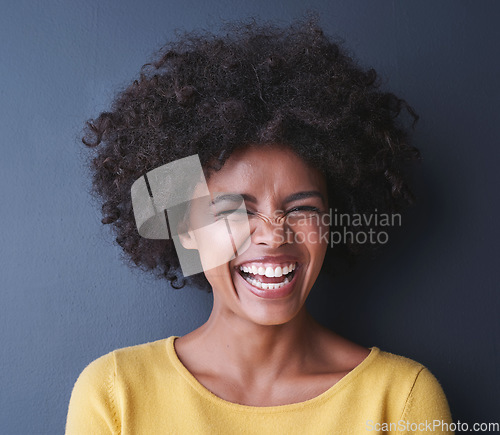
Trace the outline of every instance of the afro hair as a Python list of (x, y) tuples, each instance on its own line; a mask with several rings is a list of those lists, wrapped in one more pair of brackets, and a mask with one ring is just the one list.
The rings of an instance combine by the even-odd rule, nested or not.
[[(197, 153), (207, 175), (221, 168), (234, 150), (249, 144), (278, 143), (286, 145), (325, 175), (329, 191), (329, 203), (342, 213), (391, 213), (412, 202), (413, 197), (408, 185), (406, 168), (408, 163), (419, 158), (419, 151), (409, 143), (409, 130), (418, 117), (404, 100), (382, 89), (375, 70), (362, 68), (338, 42), (325, 35), (315, 19), (305, 19), (284, 27), (253, 21), (226, 25), (221, 33), (187, 32), (163, 47), (152, 62), (144, 65), (137, 79), (117, 95), (110, 110), (87, 122), (83, 143), (91, 149), (89, 164), (92, 174), (93, 193), (102, 201), (103, 223), (111, 225), (129, 263), (167, 279), (175, 289), (182, 287), (186, 279), (198, 287), (211, 290), (203, 274), (183, 278), (172, 240), (153, 240), (142, 238), (137, 231), (132, 207), (130, 189), (134, 181), (156, 167)], [(350, 256), (363, 248), (354, 242), (341, 247), (342, 255)]]

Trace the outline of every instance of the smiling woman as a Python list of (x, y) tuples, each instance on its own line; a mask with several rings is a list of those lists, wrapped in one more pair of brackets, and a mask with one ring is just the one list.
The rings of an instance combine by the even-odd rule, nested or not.
[[(427, 431), (427, 422), (440, 422), (439, 432), (448, 434), (451, 417), (446, 399), (436, 378), (420, 363), (377, 349), (360, 346), (319, 325), (308, 313), (304, 304), (321, 270), (335, 260), (329, 242), (331, 206), (345, 214), (392, 213), (413, 198), (405, 181), (404, 163), (418, 157), (418, 151), (409, 144), (401, 116), (403, 107), (413, 118), (417, 117), (404, 101), (379, 89), (373, 70), (364, 71), (321, 31), (315, 22), (300, 22), (284, 29), (254, 23), (230, 27), (225, 36), (189, 34), (166, 46), (155, 63), (145, 67), (139, 79), (117, 97), (112, 108), (90, 123), (84, 142), (95, 150), (92, 161), (95, 193), (104, 200), (104, 224), (114, 224), (118, 241), (134, 265), (153, 271), (179, 288), (187, 282), (213, 292), (213, 309), (207, 322), (191, 333), (112, 352), (91, 363), (81, 374), (71, 395), (66, 433), (361, 433), (385, 428), (394, 433), (415, 433)], [(159, 192), (152, 171), (193, 155), (198, 157), (204, 175), (192, 177), (188, 205), (175, 222), (167, 206), (154, 201), (163, 194), (168, 203), (169, 193)], [(139, 204), (150, 204), (160, 217), (153, 222), (165, 225), (167, 237), (149, 226), (153, 238), (141, 237)], [(186, 273), (180, 250), (194, 251), (201, 266), (200, 273)], [(362, 247), (346, 240), (343, 253), (349, 255)], [(142, 187), (145, 197), (134, 202), (131, 197)], [(174, 176), (164, 187), (174, 192)]]

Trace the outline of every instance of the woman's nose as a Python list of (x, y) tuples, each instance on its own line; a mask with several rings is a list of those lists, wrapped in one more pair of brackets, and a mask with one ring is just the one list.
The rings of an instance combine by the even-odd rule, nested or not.
[(272, 248), (276, 248), (284, 244), (289, 243), (290, 230), (286, 224), (286, 219), (282, 216), (271, 217), (259, 213), (251, 219), (250, 227), (251, 225), (251, 236), (253, 244), (267, 245)]

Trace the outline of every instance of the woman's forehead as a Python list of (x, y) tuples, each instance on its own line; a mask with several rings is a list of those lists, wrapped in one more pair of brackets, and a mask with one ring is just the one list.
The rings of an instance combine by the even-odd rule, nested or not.
[(290, 146), (278, 144), (256, 144), (247, 146), (232, 153), (220, 170), (212, 173), (209, 179), (209, 187), (227, 183), (237, 186), (249, 186), (253, 184), (264, 187), (287, 185), (291, 186), (308, 185), (320, 187), (325, 187), (324, 175), (300, 156)]

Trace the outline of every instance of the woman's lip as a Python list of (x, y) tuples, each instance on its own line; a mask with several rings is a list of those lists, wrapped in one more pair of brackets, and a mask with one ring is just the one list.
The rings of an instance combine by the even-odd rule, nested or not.
[(245, 280), (245, 279), (240, 273), (236, 273), (239, 278), (248, 289), (255, 295), (261, 298), (266, 299), (276, 299), (283, 298), (287, 296), (293, 292), (296, 280), (298, 275), (301, 271), (301, 267), (297, 267), (294, 272), (294, 276), (290, 282), (277, 289), (260, 289), (255, 287)]

